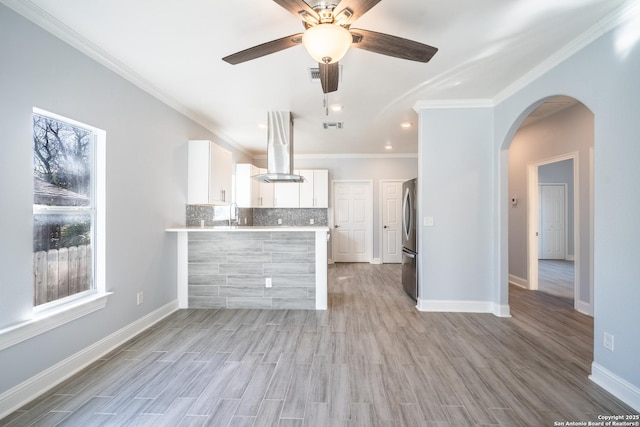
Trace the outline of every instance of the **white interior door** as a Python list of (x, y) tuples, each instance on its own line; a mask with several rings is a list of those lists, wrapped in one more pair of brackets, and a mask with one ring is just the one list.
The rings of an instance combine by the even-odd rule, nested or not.
[(542, 184), (539, 187), (539, 219), (540, 223), (539, 230), (539, 259), (565, 259), (566, 255), (566, 193), (564, 185)]
[(382, 221), (382, 263), (402, 263), (402, 181), (381, 181), (381, 187), (382, 199), (381, 197), (382, 209), (381, 215)]
[(371, 262), (372, 246), (372, 183), (368, 181), (333, 182), (334, 227), (332, 235), (332, 255), (335, 262)]

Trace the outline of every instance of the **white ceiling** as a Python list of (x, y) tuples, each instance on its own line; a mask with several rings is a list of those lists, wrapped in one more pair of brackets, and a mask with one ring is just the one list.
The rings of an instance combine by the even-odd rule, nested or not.
[[(353, 24), (353, 28), (362, 28), (416, 40), (439, 48), (439, 52), (426, 64), (402, 60), (352, 48), (341, 61), (343, 75), (338, 91), (329, 95), (329, 104), (340, 103), (344, 110), (325, 115), (321, 85), (310, 81), (307, 68), (317, 66), (301, 45), (239, 65), (226, 64), (221, 58), (242, 49), (303, 31), (302, 23), (271, 0), (109, 0), (1, 0), (6, 4), (68, 41), (212, 130), (225, 140), (253, 155), (266, 152), (266, 131), (258, 126), (265, 123), (267, 110), (290, 110), (293, 114), (295, 125), (295, 153), (300, 154), (398, 154), (417, 152), (417, 115), (413, 109), (417, 101), (442, 101), (480, 99), (491, 100), (553, 55), (633, 0), (383, 0)], [(323, 130), (322, 121), (344, 121), (343, 130)], [(409, 130), (399, 127), (406, 120), (414, 125)], [(384, 150), (389, 142), (394, 149)]]

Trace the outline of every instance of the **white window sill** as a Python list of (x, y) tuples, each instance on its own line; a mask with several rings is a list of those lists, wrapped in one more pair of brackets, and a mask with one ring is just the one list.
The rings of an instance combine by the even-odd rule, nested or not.
[(58, 327), (72, 321), (106, 307), (108, 296), (112, 294), (111, 292), (92, 295), (47, 311), (35, 314), (33, 319), (0, 330), (0, 350), (2, 350)]

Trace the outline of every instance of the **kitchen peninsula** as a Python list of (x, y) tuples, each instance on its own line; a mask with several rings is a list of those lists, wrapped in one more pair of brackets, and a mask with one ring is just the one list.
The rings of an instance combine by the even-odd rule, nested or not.
[(328, 226), (302, 226), (296, 227), (274, 226), (212, 226), (208, 227), (173, 227), (165, 231), (177, 233), (177, 287), (179, 308), (210, 308), (305, 309), (325, 310), (327, 306), (327, 238), (329, 230)]

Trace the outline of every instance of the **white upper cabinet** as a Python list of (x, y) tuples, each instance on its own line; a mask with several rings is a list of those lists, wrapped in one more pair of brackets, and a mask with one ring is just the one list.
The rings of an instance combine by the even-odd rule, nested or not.
[(274, 189), (273, 184), (262, 183), (253, 179), (252, 176), (266, 173), (266, 169), (260, 169), (253, 165), (249, 164), (236, 164), (236, 202), (238, 206), (243, 208), (258, 207), (274, 207)]
[(252, 179), (252, 176), (259, 174), (259, 169), (251, 164), (237, 164), (235, 177), (236, 181), (235, 190), (236, 191), (235, 200), (239, 207), (244, 208), (248, 208), (255, 207), (259, 200), (259, 182)]
[(328, 208), (328, 170), (297, 170), (293, 172), (305, 177), (305, 183), (262, 183), (252, 179), (252, 176), (266, 173), (266, 169), (260, 169), (250, 164), (236, 164), (236, 196), (235, 200), (239, 207), (270, 208)]
[(232, 173), (233, 168), (232, 161), (232, 153), (209, 140), (193, 140), (188, 142), (188, 185), (187, 204), (227, 204), (231, 203)]
[[(269, 183), (258, 182), (259, 186), (259, 191), (257, 199), (255, 202), (254, 207), (274, 208), (274, 185)], [(267, 174), (267, 169), (258, 169), (259, 174)]]
[(279, 182), (274, 184), (274, 207), (279, 208), (296, 208), (300, 207), (300, 199), (299, 184), (294, 182)]
[(300, 184), (300, 208), (328, 208), (328, 170), (300, 170), (296, 172), (305, 178), (305, 182)]

